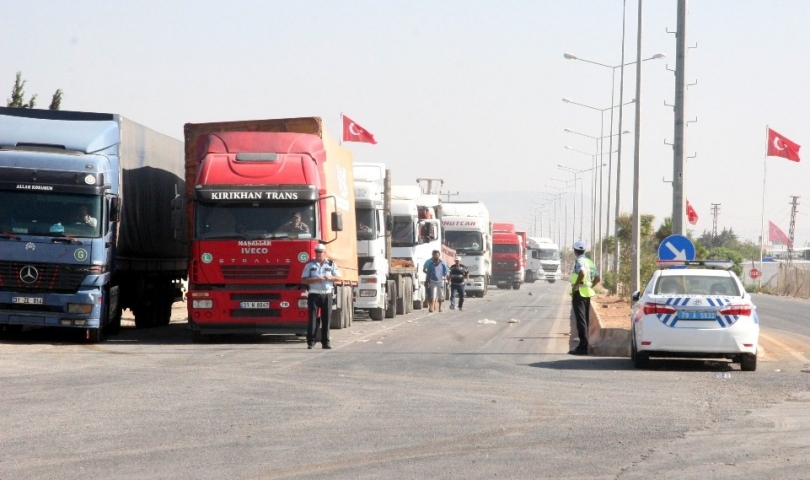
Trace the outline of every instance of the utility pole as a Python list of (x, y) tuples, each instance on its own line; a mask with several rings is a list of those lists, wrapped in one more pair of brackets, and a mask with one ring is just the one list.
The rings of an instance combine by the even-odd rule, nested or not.
[(686, 79), (686, 22), (687, 0), (678, 0), (677, 5), (676, 59), (675, 84), (673, 160), (673, 175), (672, 234), (685, 235), (684, 220), (684, 162), (685, 127)]
[(713, 219), (711, 239), (712, 239), (712, 247), (717, 247), (717, 220), (720, 204), (718, 203), (712, 203), (712, 213)]
[(788, 259), (787, 258), (788, 265), (792, 265), (793, 251), (793, 247), (795, 228), (795, 217), (797, 212), (798, 200), (801, 196), (791, 196), (791, 215), (789, 231), (789, 241), (787, 253)]

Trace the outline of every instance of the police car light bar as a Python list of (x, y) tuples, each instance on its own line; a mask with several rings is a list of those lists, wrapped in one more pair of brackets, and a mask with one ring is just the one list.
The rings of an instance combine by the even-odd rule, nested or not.
[(733, 262), (725, 260), (658, 260), (657, 265), (661, 267), (701, 267), (709, 269), (718, 269), (727, 270), (733, 268)]

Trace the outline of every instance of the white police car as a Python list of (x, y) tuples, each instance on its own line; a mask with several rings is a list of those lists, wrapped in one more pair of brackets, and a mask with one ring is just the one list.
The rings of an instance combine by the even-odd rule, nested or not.
[(658, 262), (671, 267), (656, 270), (643, 292), (634, 292), (632, 298), (635, 303), (631, 315), (631, 357), (635, 368), (648, 368), (651, 357), (727, 358), (740, 365), (742, 371), (756, 371), (759, 330), (759, 320), (752, 300), (737, 276), (727, 268), (732, 265), (728, 262), (694, 261), (678, 262)]

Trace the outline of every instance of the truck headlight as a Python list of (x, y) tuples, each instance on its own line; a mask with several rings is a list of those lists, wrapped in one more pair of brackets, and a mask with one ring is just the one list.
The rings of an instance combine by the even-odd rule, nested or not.
[(298, 302), (298, 308), (308, 308), (308, 303), (307, 299), (299, 299)]
[(213, 300), (209, 299), (196, 299), (192, 300), (192, 308), (199, 309), (209, 309), (213, 308)]
[(67, 308), (68, 313), (75, 314), (89, 314), (92, 312), (93, 306), (92, 304), (86, 304), (68, 303)]

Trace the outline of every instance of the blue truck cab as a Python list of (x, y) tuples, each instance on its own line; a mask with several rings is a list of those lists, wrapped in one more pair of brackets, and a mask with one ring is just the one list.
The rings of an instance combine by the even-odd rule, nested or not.
[(138, 328), (169, 323), (172, 304), (179, 297), (179, 281), (186, 277), (186, 246), (172, 235), (172, 201), (177, 194), (184, 192), (183, 168), (183, 143), (117, 115), (99, 113), (0, 108), (0, 329), (17, 332), (27, 325), (83, 329), (87, 342), (97, 342), (120, 329), (122, 308), (132, 308)]

